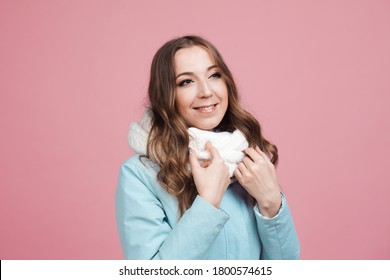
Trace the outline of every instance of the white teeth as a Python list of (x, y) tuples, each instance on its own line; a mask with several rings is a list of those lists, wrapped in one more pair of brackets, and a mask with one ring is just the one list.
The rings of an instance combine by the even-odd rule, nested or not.
[(201, 107), (195, 108), (198, 110), (202, 112), (208, 112), (212, 111), (212, 110), (215, 106), (216, 105), (212, 105), (210, 106), (205, 107)]

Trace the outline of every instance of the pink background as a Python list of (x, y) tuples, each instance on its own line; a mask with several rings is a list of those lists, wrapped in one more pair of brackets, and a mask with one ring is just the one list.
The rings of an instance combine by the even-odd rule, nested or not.
[(0, 188), (0, 259), (122, 259), (115, 221), (114, 193), (120, 164), (132, 154), (127, 145), (127, 131), (129, 122), (141, 116), (145, 102), (150, 62), (157, 48), (172, 37), (192, 33), (205, 36), (219, 48), (235, 76), (244, 104), (261, 122), (266, 136), (278, 145), (280, 152), (279, 178), (291, 206), (302, 247), (302, 259), (390, 259), (390, 190), (389, 186), (390, 126), (390, 1), (315, 1), (309, 0), (287, 1), (144, 1), (56, 1), (2, 0), (0, 4)]

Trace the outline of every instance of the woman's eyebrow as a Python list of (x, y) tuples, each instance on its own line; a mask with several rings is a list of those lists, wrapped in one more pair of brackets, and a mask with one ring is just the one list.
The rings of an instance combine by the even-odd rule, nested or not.
[(178, 74), (176, 77), (176, 79), (179, 77), (183, 75), (192, 75), (195, 73), (191, 72), (185, 72)]
[[(176, 79), (181, 76), (184, 75), (192, 75), (195, 73), (191, 72), (183, 72), (179, 74), (176, 76)], [(212, 70), (210, 69), (216, 68), (219, 66), (217, 65), (212, 65), (208, 67), (207, 66), (207, 71)]]
[(217, 68), (219, 66), (217, 65), (211, 65), (213, 66), (209, 66), (207, 69), (208, 71), (214, 68)]

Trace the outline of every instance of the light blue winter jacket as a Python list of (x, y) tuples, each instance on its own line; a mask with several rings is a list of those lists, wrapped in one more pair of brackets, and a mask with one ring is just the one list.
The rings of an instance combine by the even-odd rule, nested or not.
[(298, 259), (300, 254), (300, 247), (290, 211), (284, 195), (282, 193), (282, 206), (278, 214), (272, 218), (268, 218), (260, 214), (258, 207), (254, 205), (249, 195), (238, 182), (232, 183), (228, 188), (218, 210), (198, 195), (191, 206), (178, 221), (178, 203), (176, 197), (169, 194), (159, 184), (156, 179), (158, 166), (143, 158), (144, 165), (140, 160), (139, 155), (134, 155), (123, 164), (120, 170), (116, 194), (116, 216), (121, 245), (126, 259), (219, 259)]

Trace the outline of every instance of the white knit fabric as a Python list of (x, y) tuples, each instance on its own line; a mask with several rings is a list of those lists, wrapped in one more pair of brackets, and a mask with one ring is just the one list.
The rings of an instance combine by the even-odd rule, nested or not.
[[(217, 132), (201, 130), (191, 126), (188, 130), (190, 138), (189, 148), (196, 153), (199, 160), (207, 160), (211, 159), (210, 153), (205, 148), (206, 141), (210, 141), (213, 146), (217, 149), (221, 157), (228, 166), (230, 177), (232, 177), (234, 171), (237, 167), (237, 165), (245, 156), (243, 152), (248, 146), (248, 142), (240, 130), (236, 130), (232, 133), (228, 132)], [(139, 123), (134, 122), (130, 124), (128, 136), (128, 142), (130, 147), (136, 152), (140, 154), (146, 154), (147, 140), (151, 126), (151, 112), (147, 110)]]

